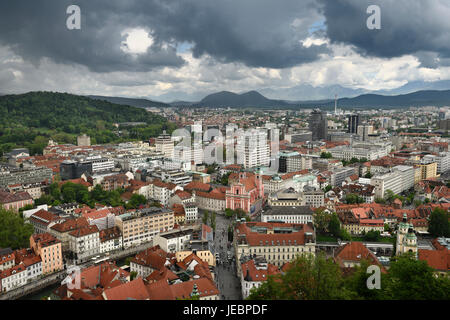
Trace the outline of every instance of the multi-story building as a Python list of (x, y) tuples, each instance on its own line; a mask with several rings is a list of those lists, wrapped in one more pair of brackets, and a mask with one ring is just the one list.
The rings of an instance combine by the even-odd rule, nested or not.
[(263, 257), (258, 257), (241, 264), (241, 268), (242, 272), (240, 276), (242, 295), (243, 299), (246, 299), (249, 295), (252, 288), (257, 288), (267, 280), (269, 276), (274, 275), (280, 273), (279, 268), (274, 265), (267, 263)]
[(302, 156), (297, 152), (291, 152), (287, 153), (283, 152), (279, 154), (279, 172), (282, 173), (287, 173), (292, 172), (299, 171), (303, 169), (302, 162)]
[(310, 206), (314, 208), (318, 208), (324, 205), (324, 192), (320, 189), (316, 189), (318, 190), (306, 190), (303, 192), (303, 196), (305, 200), (305, 204)]
[(156, 148), (156, 152), (161, 153), (167, 158), (173, 158), (174, 154), (174, 143), (171, 138), (171, 136), (165, 133), (165, 130), (164, 133), (156, 138), (155, 142)]
[(154, 246), (159, 245), (160, 248), (166, 252), (171, 253), (175, 253), (179, 251), (186, 251), (189, 247), (190, 240), (192, 239), (192, 229), (187, 229), (183, 230), (174, 230), (167, 232), (161, 233), (154, 236), (153, 241)]
[(33, 203), (33, 199), (30, 195), (29, 193), (22, 191), (24, 192), (13, 193), (2, 191), (0, 188), (0, 204), (4, 209), (13, 211), (18, 212), (19, 210), (27, 205), (32, 205)]
[(262, 129), (253, 129), (245, 131), (245, 133), (237, 138), (237, 145), (236, 149), (238, 157), (237, 160), (238, 164), (243, 164), (245, 168), (250, 168), (264, 166), (269, 166), (270, 162), (270, 149), (267, 138), (267, 131)]
[(210, 191), (211, 192), (197, 191), (193, 191), (193, 195), (194, 195), (196, 200), (196, 204), (199, 209), (211, 211), (216, 212), (223, 212), (227, 208), (226, 193), (218, 188)]
[(355, 147), (345, 145), (339, 146), (333, 148), (327, 149), (332, 155), (333, 158), (349, 161), (353, 158), (355, 158), (359, 160), (364, 159), (371, 161), (385, 156), (388, 154), (386, 148), (378, 146), (359, 147)]
[(27, 283), (27, 271), (26, 266), (22, 263), (17, 265), (6, 270), (0, 272), (0, 291), (4, 293), (17, 288), (23, 286)]
[(391, 190), (394, 194), (398, 194), (404, 191), (403, 187), (404, 185), (402, 179), (403, 175), (402, 175), (401, 171), (395, 171), (384, 174), (375, 176), (371, 178), (371, 184), (375, 186), (375, 198), (384, 198), (386, 190)]
[(280, 206), (284, 207), (288, 206), (293, 207), (299, 206), (303, 206), (306, 204), (304, 198), (300, 192), (296, 192), (293, 187), (287, 189), (272, 193), (268, 197), (268, 205), (272, 207), (276, 207)]
[(304, 130), (306, 131), (297, 132), (290, 134), (286, 134), (285, 136), (285, 140), (289, 141), (288, 142), (293, 144), (299, 142), (304, 142), (311, 141), (312, 139), (312, 132), (310, 131), (308, 131)]
[(121, 233), (119, 228), (117, 227), (111, 227), (113, 228), (104, 229), (99, 232), (100, 242), (100, 253), (104, 253), (122, 249), (123, 247), (123, 241)]
[(104, 158), (100, 156), (92, 156), (85, 159), (92, 162), (92, 173), (96, 174), (97, 173), (112, 171), (115, 167), (115, 163), (113, 159), (105, 158)]
[(90, 258), (96, 255), (100, 252), (100, 241), (99, 230), (96, 225), (90, 225), (83, 228), (70, 232), (68, 236), (69, 244), (69, 249), (74, 255), (75, 259), (77, 263), (81, 263), (85, 262)]
[(49, 232), (48, 227), (53, 223), (57, 223), (65, 221), (58, 216), (52, 213), (42, 209), (35, 213), (29, 217), (28, 222), (33, 225), (34, 229), (34, 233), (44, 233)]
[(199, 219), (198, 212), (198, 208), (196, 204), (194, 203), (188, 203), (190, 202), (183, 204), (184, 209), (185, 213), (185, 221), (188, 223), (194, 222), (198, 220)]
[(265, 208), (261, 215), (261, 222), (280, 222), (292, 224), (305, 224), (313, 222), (313, 212), (310, 206), (276, 206), (272, 207)]
[(442, 152), (437, 155), (428, 155), (424, 156), (424, 158), (428, 158), (430, 159), (429, 163), (436, 162), (437, 164), (437, 174), (440, 174), (450, 170), (450, 152)]
[(82, 135), (77, 137), (77, 145), (80, 146), (91, 146), (91, 142), (90, 137), (85, 134)]
[(351, 114), (353, 115), (348, 115), (348, 128), (347, 132), (352, 134), (356, 134), (357, 132), (358, 127), (361, 123), (361, 119), (359, 114)]
[(168, 258), (170, 258), (170, 254), (169, 254), (163, 250), (158, 246), (154, 246), (143, 251), (138, 253), (130, 262), (130, 272), (136, 272), (138, 277), (145, 278), (153, 272), (163, 270), (163, 269)]
[(393, 167), (393, 171), (397, 171), (400, 172), (401, 176), (402, 184), (402, 191), (408, 190), (414, 187), (414, 177), (415, 171), (413, 166), (409, 166), (400, 165)]
[(0, 271), (2, 271), (10, 268), (14, 266), (15, 264), (15, 257), (14, 253), (8, 253), (6, 254), (0, 255)]
[(285, 263), (294, 260), (297, 255), (304, 253), (315, 254), (315, 234), (313, 224), (264, 223), (266, 222), (249, 222), (245, 223), (241, 222), (236, 225), (233, 239), (238, 272), (241, 272), (241, 257), (249, 257), (253, 255), (263, 256), (267, 262), (280, 267)]
[(170, 183), (162, 182), (162, 181), (158, 179), (154, 179), (154, 180), (150, 182), (150, 184), (151, 188), (149, 189), (150, 193), (150, 198), (159, 201), (163, 206), (167, 206), (170, 198), (173, 193), (177, 190), (177, 185)]
[(330, 181), (332, 186), (342, 186), (342, 184), (345, 180), (346, 178), (351, 176), (355, 174), (355, 169), (351, 167), (345, 167), (341, 168), (337, 168), (333, 169), (331, 174)]
[(312, 140), (316, 141), (317, 140), (323, 140), (327, 139), (328, 130), (327, 121), (327, 116), (326, 112), (323, 112), (318, 109), (315, 109), (310, 115), (309, 122), (308, 120), (309, 125), (309, 129), (312, 133)]
[(152, 241), (155, 235), (161, 232), (172, 230), (174, 226), (174, 211), (164, 208), (151, 207), (123, 214), (116, 217), (116, 225), (121, 231), (123, 239), (123, 244), (124, 248)]
[(129, 177), (125, 174), (114, 174), (116, 175), (112, 175), (104, 177), (100, 184), (105, 191), (113, 191), (120, 188), (124, 188), (125, 189), (130, 186), (129, 179)]
[(42, 195), (42, 191), (43, 185), (40, 183), (35, 183), (31, 184), (25, 184), (9, 185), (7, 189), (12, 193), (23, 192), (27, 192), (33, 199), (34, 200), (39, 199)]
[(48, 232), (62, 242), (62, 250), (65, 251), (69, 250), (69, 233), (76, 230), (83, 228), (89, 225), (89, 224), (85, 218), (78, 218), (76, 219), (68, 219), (65, 221), (58, 221), (51, 223), (48, 227)]
[(49, 182), (53, 182), (53, 173), (52, 169), (44, 167), (36, 167), (38, 168), (24, 169), (14, 169), (10, 170), (0, 171), (0, 188), (9, 186), (7, 185), (25, 184), (40, 183), (45, 181)]
[(30, 246), (33, 250), (36, 255), (39, 255), (42, 261), (42, 274), (47, 274), (59, 271), (64, 269), (64, 265), (62, 255), (62, 246), (61, 241), (56, 238), (47, 232), (42, 234), (35, 234), (30, 237)]
[(81, 177), (84, 174), (89, 173), (87, 174), (92, 174), (92, 161), (81, 161), (79, 162), (71, 160), (64, 160), (60, 165), (60, 176), (62, 180), (66, 180), (77, 179)]

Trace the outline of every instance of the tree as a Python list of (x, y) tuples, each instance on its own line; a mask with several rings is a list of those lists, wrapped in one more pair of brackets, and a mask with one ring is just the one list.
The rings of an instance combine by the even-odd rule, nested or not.
[(137, 277), (138, 273), (136, 271), (132, 271), (130, 274), (130, 281), (132, 281)]
[(316, 209), (313, 214), (313, 221), (316, 228), (317, 232), (321, 233), (325, 233), (329, 224), (330, 219), (331, 215), (327, 213), (322, 209)]
[(207, 211), (205, 211), (202, 219), (203, 224), (207, 224), (209, 215), (209, 212)]
[(327, 159), (332, 158), (332, 154), (329, 152), (322, 152), (320, 156), (322, 158)]
[[(384, 290), (372, 289), (368, 289), (367, 284), (367, 279), (369, 278), (370, 274), (367, 273), (367, 269), (370, 264), (368, 260), (362, 259), (360, 266), (355, 266), (353, 271), (345, 280), (345, 285), (347, 289), (350, 293), (352, 300), (380, 300), (385, 298), (385, 294)], [(381, 273), (381, 289), (386, 288), (386, 275), (383, 273)]]
[(232, 218), (235, 213), (232, 209), (228, 208), (226, 208), (225, 211), (225, 216), (228, 218)]
[(325, 193), (329, 192), (332, 188), (332, 186), (330, 185), (328, 185), (323, 189), (324, 193)]
[(363, 237), (365, 241), (378, 242), (380, 239), (380, 232), (378, 231), (370, 230)]
[(364, 177), (367, 178), (372, 178), (373, 176), (369, 170), (365, 175)]
[(450, 278), (446, 277), (441, 277), (435, 278), (434, 271), (425, 261), (416, 259), (413, 254), (409, 253), (394, 258), (392, 258), (386, 284), (385, 291), (386, 295), (392, 299), (401, 300), (422, 300), (449, 299), (450, 285)]
[(347, 204), (357, 204), (364, 203), (364, 199), (358, 195), (357, 194), (349, 193), (348, 195), (347, 193), (345, 200)]
[(316, 256), (307, 254), (300, 255), (292, 262), (290, 267), (285, 274), (279, 274), (275, 276), (269, 276), (269, 279), (262, 284), (258, 289), (251, 291), (248, 299), (259, 299), (284, 300), (288, 299), (301, 300), (325, 300), (344, 299), (350, 295), (344, 286), (344, 282), (342, 276), (339, 266), (331, 259), (327, 259), (323, 253), (316, 254)]
[(450, 237), (450, 227), (448, 219), (449, 219), (449, 213), (447, 212), (443, 209), (437, 207), (433, 211), (430, 216), (429, 221), (428, 232), (432, 235), (436, 237)]
[(144, 205), (147, 204), (147, 199), (142, 195), (137, 194), (133, 194), (126, 206), (127, 209), (134, 209), (139, 208), (140, 205)]
[(336, 237), (340, 237), (341, 233), (340, 222), (338, 217), (336, 213), (333, 213), (330, 218), (328, 226), (328, 230), (332, 235)]
[(228, 185), (228, 180), (231, 173), (227, 173), (223, 175), (222, 174), (220, 181), (221, 184), (224, 185)]
[(13, 249), (25, 248), (29, 247), (29, 241), (30, 237), (33, 233), (34, 229), (32, 225), (28, 223), (25, 223), (24, 219), (17, 214), (11, 211), (8, 211), (0, 207), (0, 247), (6, 248), (10, 247)]
[(388, 189), (385, 192), (385, 196), (384, 198), (387, 202), (392, 203), (392, 202), (395, 198), (395, 194), (392, 190)]
[(210, 217), (210, 225), (215, 232), (216, 224), (216, 213), (214, 212), (213, 211)]

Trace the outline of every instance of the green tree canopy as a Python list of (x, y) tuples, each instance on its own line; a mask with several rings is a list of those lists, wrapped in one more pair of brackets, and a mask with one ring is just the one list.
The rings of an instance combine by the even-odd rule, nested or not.
[(284, 275), (282, 274), (272, 276), (257, 289), (252, 289), (248, 298), (250, 300), (264, 300), (268, 299), (273, 300), (326, 300), (343, 299), (350, 296), (346, 290), (340, 268), (332, 259), (328, 259), (320, 253), (315, 256), (307, 254), (300, 255), (292, 262), (291, 266)]
[(32, 225), (28, 223), (25, 223), (24, 219), (18, 214), (4, 209), (0, 207), (0, 247), (6, 248), (10, 247), (13, 249), (25, 248), (29, 247), (29, 241), (30, 237), (33, 233), (34, 229)]
[(447, 212), (443, 209), (437, 207), (433, 211), (430, 216), (429, 221), (429, 225), (428, 229), (429, 233), (436, 237), (450, 237), (449, 213)]

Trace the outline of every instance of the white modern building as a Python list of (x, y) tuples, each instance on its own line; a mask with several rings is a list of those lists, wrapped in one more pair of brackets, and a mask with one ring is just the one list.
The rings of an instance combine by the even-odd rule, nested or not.
[(260, 166), (265, 167), (269, 166), (270, 162), (270, 148), (268, 142), (267, 136), (268, 134), (266, 130), (260, 129), (253, 129), (243, 132), (245, 133), (237, 138), (237, 145), (236, 149), (238, 157), (238, 164), (243, 164), (245, 168), (259, 167)]

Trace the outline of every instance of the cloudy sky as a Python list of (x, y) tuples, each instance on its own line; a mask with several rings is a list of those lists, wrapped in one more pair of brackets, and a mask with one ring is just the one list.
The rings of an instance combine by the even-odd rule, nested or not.
[[(349, 88), (351, 92), (389, 90), (413, 83), (439, 83), (450, 78), (450, 0), (202, 0), (2, 0), (0, 6), (0, 93), (19, 93), (38, 90), (132, 97), (146, 97), (164, 101), (201, 99), (206, 94), (223, 90), (240, 92), (257, 89), (272, 98), (306, 100), (319, 97), (312, 94), (314, 88), (320, 88), (330, 97), (337, 86)], [(368, 30), (366, 22), (368, 5), (379, 5), (381, 12), (381, 30)], [(69, 16), (65, 11), (73, 3), (81, 8), (81, 30), (69, 30), (65, 24)]]

